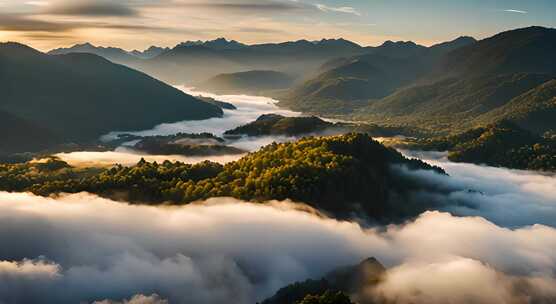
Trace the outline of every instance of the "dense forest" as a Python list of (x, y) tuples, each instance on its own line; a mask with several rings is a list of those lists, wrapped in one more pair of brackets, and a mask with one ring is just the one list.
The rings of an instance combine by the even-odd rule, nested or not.
[(556, 139), (551, 132), (547, 132), (544, 136), (540, 136), (523, 129), (507, 120), (499, 123), (475, 129), (456, 135), (426, 139), (407, 140), (398, 146), (406, 148), (433, 151), (449, 151), (448, 157), (451, 161), (460, 162), (465, 162), (518, 169), (549, 171), (556, 171)]
[(350, 299), (346, 294), (352, 295), (355, 298), (359, 298), (361, 294), (365, 292), (367, 288), (380, 283), (387, 271), (385, 267), (374, 258), (369, 258), (356, 265), (352, 265), (335, 269), (326, 274), (320, 279), (311, 279), (301, 282), (296, 282), (288, 285), (280, 289), (271, 297), (263, 301), (262, 304), (289, 304), (312, 303), (330, 303), (347, 304), (352, 303)]
[(341, 292), (335, 292), (328, 291), (321, 295), (308, 295), (302, 300), (297, 304), (353, 304), (353, 303), (348, 296)]
[(178, 133), (178, 134), (166, 136), (152, 136), (142, 137), (133, 147), (134, 149), (155, 155), (174, 155), (197, 156), (226, 155), (241, 154), (246, 153), (246, 151), (230, 146), (225, 145), (224, 139), (215, 136), (209, 133), (194, 134), (182, 133)]
[(304, 138), (296, 142), (279, 144), (274, 143), (244, 157), (237, 161), (223, 165), (206, 161), (195, 165), (166, 161), (161, 164), (142, 161), (133, 167), (115, 166), (109, 169), (75, 169), (54, 158), (42, 163), (35, 162), (0, 166), (0, 191), (29, 191), (41, 195), (61, 193), (91, 192), (103, 196), (137, 202), (184, 204), (213, 197), (231, 197), (252, 201), (283, 200), (288, 199), (304, 202), (318, 209), (340, 218), (347, 218), (356, 214), (380, 221), (394, 221), (414, 216), (434, 207), (433, 202), (419, 202), (409, 199), (413, 191), (434, 190), (435, 186), (423, 181), (418, 181), (392, 168), (392, 166), (404, 166), (410, 169), (433, 170), (442, 174), (442, 169), (431, 166), (419, 160), (405, 158), (398, 152), (382, 145), (363, 134), (349, 134), (340, 136)]
[(414, 127), (391, 126), (361, 123), (348, 123), (342, 122), (332, 123), (315, 116), (309, 116), (287, 117), (276, 114), (263, 114), (254, 121), (227, 131), (224, 133), (225, 137), (232, 138), (239, 136), (259, 136), (274, 135), (295, 136), (319, 133), (336, 134), (340, 134), (352, 132), (369, 134), (374, 137), (388, 137), (400, 135), (409, 136), (423, 136), (429, 134), (425, 131)]
[(233, 136), (242, 135), (253, 136), (276, 135), (281, 135), (292, 136), (324, 131), (335, 126), (334, 124), (325, 121), (317, 117), (287, 117), (276, 114), (266, 114), (260, 116), (254, 121), (225, 132), (225, 136)]

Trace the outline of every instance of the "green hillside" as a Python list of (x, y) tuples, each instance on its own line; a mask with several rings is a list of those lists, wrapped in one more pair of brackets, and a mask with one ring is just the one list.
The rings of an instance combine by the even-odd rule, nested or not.
[(417, 125), (424, 128), (449, 132), (457, 132), (474, 126), (475, 119), (481, 115), (495, 110), (504, 105), (514, 98), (551, 79), (549, 75), (535, 74), (506, 74), (504, 75), (488, 75), (469, 78), (450, 78), (428, 85), (419, 85), (399, 90), (393, 94), (381, 100), (371, 103), (356, 114), (357, 119), (398, 124), (404, 124)]
[(405, 148), (438, 151), (449, 151), (448, 159), (455, 162), (465, 162), (517, 169), (548, 171), (556, 171), (556, 138), (547, 136), (542, 137), (523, 129), (512, 123), (506, 121), (480, 128), (470, 130), (461, 134), (451, 136), (417, 140), (409, 140), (400, 146)]
[(411, 42), (386, 42), (382, 46), (368, 50), (367, 54), (327, 62), (324, 66), (330, 69), (294, 88), (280, 97), (281, 105), (297, 110), (316, 113), (329, 114), (351, 114), (375, 100), (379, 100), (393, 93), (397, 90), (414, 82), (426, 74), (442, 55), (455, 48), (474, 43), (474, 39), (460, 38), (453, 41), (427, 48)]
[[(109, 169), (93, 169), (88, 170), (63, 167), (58, 170), (41, 170), (37, 167), (46, 165), (32, 163), (0, 166), (0, 191), (28, 191), (45, 196), (57, 193), (74, 193), (86, 191), (108, 197), (138, 202), (185, 204), (212, 197), (233, 197), (244, 200), (255, 201), (280, 200), (288, 199), (303, 202), (339, 218), (364, 217), (383, 222), (399, 221), (419, 214), (435, 207), (433, 202), (411, 200), (413, 191), (436, 191), (435, 185), (422, 181), (416, 181), (391, 167), (396, 165), (405, 166), (411, 170), (432, 170), (443, 173), (441, 169), (414, 159), (407, 159), (395, 150), (387, 148), (363, 134), (350, 134), (341, 136), (304, 138), (296, 142), (270, 145), (237, 161), (223, 165), (207, 162), (194, 165), (166, 162), (161, 164), (142, 162), (131, 168), (119, 166)], [(51, 160), (46, 167), (51, 168), (50, 164), (59, 164), (57, 160)]]
[(293, 136), (307, 134), (323, 131), (329, 128), (336, 126), (332, 123), (327, 122), (317, 117), (286, 117), (274, 114), (261, 115), (257, 120), (247, 124), (225, 132), (225, 136), (243, 136), (241, 135), (252, 136), (280, 135)]
[[(391, 44), (384, 51), (331, 62), (327, 66), (332, 68), (280, 97), (283, 105), (298, 110), (325, 115), (347, 117), (351, 119), (380, 124), (421, 127), (435, 133), (454, 133), (503, 120), (512, 120), (533, 131), (540, 133), (555, 128), (551, 118), (555, 114), (550, 102), (554, 92), (548, 87), (553, 86), (549, 81), (556, 78), (556, 64), (552, 59), (556, 46), (556, 29), (537, 27), (531, 27), (504, 32), (477, 42), (472, 39), (464, 37), (428, 48), (419, 48), (406, 44), (398, 45), (397, 52), (390, 50), (395, 46)], [(377, 57), (378, 53), (385, 58)]]
[(540, 134), (547, 130), (556, 130), (556, 79), (552, 79), (514, 98), (504, 105), (476, 118), (473, 122), (476, 125), (483, 125), (504, 120), (510, 120), (527, 129), (536, 132)]

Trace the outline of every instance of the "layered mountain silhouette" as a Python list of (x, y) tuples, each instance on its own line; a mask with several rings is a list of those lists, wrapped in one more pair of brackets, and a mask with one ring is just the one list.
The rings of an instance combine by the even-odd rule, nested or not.
[[(363, 47), (343, 39), (334, 39), (315, 41), (300, 40), (291, 42), (248, 45), (222, 38), (211, 41), (191, 41), (182, 43), (151, 58), (145, 59), (132, 55), (133, 60), (123, 59), (114, 60), (136, 68), (169, 83), (195, 83), (207, 89), (228, 93), (255, 93), (264, 91), (281, 100), (281, 105), (307, 113), (342, 117), (376, 124), (398, 126), (418, 126), (433, 133), (454, 133), (508, 119), (534, 132), (543, 132), (554, 128), (551, 118), (553, 112), (551, 86), (556, 74), (556, 64), (552, 59), (556, 46), (556, 29), (541, 27), (530, 27), (504, 32), (480, 41), (464, 36), (451, 41), (427, 47), (408, 41), (388, 41), (377, 47)], [(282, 74), (302, 80), (288, 83)], [(122, 53), (107, 47), (104, 52)], [(116, 58), (116, 55), (103, 54), (107, 57)]]
[(530, 27), (505, 32), (477, 42), (472, 38), (464, 37), (427, 48), (410, 43), (397, 43), (388, 42), (367, 54), (327, 63), (328, 70), (281, 96), (283, 105), (299, 110), (328, 115), (347, 114), (356, 119), (376, 123), (420, 126), (435, 132), (455, 132), (482, 125), (495, 123), (502, 120), (510, 119), (535, 132), (542, 132), (555, 127), (550, 118), (554, 112), (551, 102), (553, 95), (551, 89), (556, 73), (556, 64), (552, 59), (556, 46), (556, 30), (542, 27)]
[[(80, 53), (64, 55), (48, 55), (21, 44), (13, 43), (0, 44), (0, 81), (3, 95), (0, 101), (0, 110), (27, 123), (21, 123), (21, 132), (30, 133), (32, 125), (47, 129), (56, 137), (65, 142), (93, 140), (108, 132), (116, 130), (133, 130), (150, 128), (160, 123), (192, 119), (203, 119), (222, 115), (222, 111), (218, 106), (201, 101), (151, 77), (126, 67), (118, 65), (96, 55)], [(14, 149), (19, 148), (27, 150), (27, 145), (13, 145)]]
[(307, 111), (317, 110), (321, 104), (328, 111), (336, 108), (339, 113), (344, 113), (350, 106), (346, 101), (355, 102), (353, 110), (357, 108), (358, 101), (378, 100), (391, 94), (401, 87), (408, 85), (415, 81), (427, 73), (435, 62), (439, 61), (443, 54), (462, 46), (476, 43), (473, 38), (463, 37), (456, 40), (427, 48), (411, 42), (396, 42), (388, 41), (376, 48), (368, 48), (366, 54), (348, 58), (338, 59), (326, 63), (321, 69), (321, 74), (294, 88), (282, 97), (283, 104), (298, 110)]
[(89, 44), (77, 45), (71, 48), (52, 50), (50, 54), (65, 54), (79, 52), (92, 53), (106, 58), (114, 62), (126, 65), (144, 72), (156, 78), (172, 84), (189, 84), (204, 81), (219, 74), (242, 72), (256, 70), (270, 70), (285, 73), (294, 76), (301, 76), (316, 69), (325, 62), (337, 57), (346, 56), (351, 56), (365, 53), (367, 49), (344, 39), (325, 39), (318, 41), (312, 41), (302, 40), (290, 42), (247, 45), (236, 41), (220, 38), (212, 41), (189, 41), (181, 43), (171, 49), (160, 51), (158, 55), (146, 57), (133, 53), (129, 53), (121, 49), (95, 47)]

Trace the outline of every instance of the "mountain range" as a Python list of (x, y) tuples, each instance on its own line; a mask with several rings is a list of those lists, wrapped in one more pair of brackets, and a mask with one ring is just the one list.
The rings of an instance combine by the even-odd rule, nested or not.
[(96, 54), (114, 62), (126, 65), (144, 72), (156, 78), (172, 84), (190, 84), (204, 81), (219, 74), (243, 72), (254, 70), (270, 70), (288, 74), (293, 77), (305, 76), (308, 71), (313, 71), (327, 61), (340, 56), (349, 56), (366, 53), (366, 48), (344, 39), (325, 39), (318, 41), (299, 40), (290, 42), (247, 45), (236, 41), (221, 38), (211, 41), (189, 41), (181, 43), (170, 49), (157, 49), (158, 55), (145, 57), (117, 48), (96, 47), (88, 43), (76, 45), (72, 47), (52, 50), (48, 54), (65, 54), (79, 52), (84, 52)]
[[(551, 87), (556, 74), (556, 65), (552, 59), (556, 46), (556, 28), (530, 27), (504, 32), (480, 41), (467, 37), (462, 37), (453, 41), (426, 48), (410, 43), (405, 43), (392, 52), (393, 43), (386, 43), (369, 53), (326, 64), (329, 69), (278, 96), (284, 106), (297, 110), (324, 115), (338, 115), (361, 121), (384, 124), (417, 126), (428, 129), (432, 132), (456, 132), (507, 119), (514, 120), (522, 126), (536, 132), (543, 132), (555, 127), (552, 119), (555, 108)], [(519, 107), (519, 116), (515, 113)]]
[[(65, 142), (95, 140), (100, 136), (114, 130), (133, 130), (149, 128), (161, 123), (192, 119), (200, 119), (221, 116), (223, 112), (218, 106), (199, 100), (149, 76), (92, 54), (77, 53), (64, 55), (48, 55), (21, 44), (13, 43), (2, 43), (0, 47), (0, 81), (3, 95), (0, 101), (0, 113), (13, 121), (0, 140), (13, 143), (10, 150), (34, 150), (35, 146), (25, 141), (37, 141), (36, 149), (41, 147), (40, 142), (50, 143), (50, 138)], [(18, 144), (9, 140), (9, 136), (17, 136), (21, 137)], [(47, 134), (52, 136), (40, 136), (36, 134)]]
[[(418, 128), (434, 135), (452, 134), (506, 120), (512, 121), (521, 127), (539, 134), (556, 128), (553, 118), (555, 113), (556, 63), (551, 59), (556, 50), (556, 28), (529, 27), (504, 32), (479, 41), (466, 36), (428, 47), (411, 42), (386, 42), (377, 47), (364, 47), (344, 39), (302, 40), (290, 42), (249, 45), (222, 38), (210, 41), (191, 41), (182, 43), (173, 48), (152, 47), (144, 51), (129, 52), (115, 47), (96, 47), (90, 44), (77, 45), (71, 48), (53, 50), (47, 55), (21, 45), (11, 43), (0, 45), (0, 62), (4, 68), (1, 74), (5, 96), (0, 106), (0, 110), (25, 124), (27, 129), (36, 126), (63, 140), (78, 140), (89, 139), (108, 131), (144, 128), (161, 122), (221, 116), (221, 109), (186, 95), (155, 79), (171, 83), (194, 83), (206, 88), (229, 93), (245, 93), (270, 92), (281, 101), (280, 105), (306, 113), (337, 117), (391, 127)], [(120, 63), (144, 72), (153, 77), (113, 63)], [(33, 85), (33, 90), (21, 89), (23, 85)], [(109, 60), (88, 53), (94, 53)]]

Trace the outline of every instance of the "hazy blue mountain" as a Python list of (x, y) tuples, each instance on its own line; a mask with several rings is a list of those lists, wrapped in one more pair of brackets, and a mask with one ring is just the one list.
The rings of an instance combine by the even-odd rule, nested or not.
[(228, 40), (224, 38), (216, 38), (218, 39), (207, 41), (189, 41), (183, 42), (177, 45), (177, 47), (203, 46), (210, 49), (219, 50), (241, 49), (247, 47), (247, 45), (238, 42), (234, 40)]
[(74, 53), (85, 53), (94, 54), (105, 58), (113, 62), (118, 63), (127, 63), (135, 61), (139, 58), (120, 48), (112, 47), (107, 47), (95, 46), (90, 43), (85, 43), (83, 44), (77, 44), (71, 47), (65, 48), (60, 48), (49, 51), (48, 54), (53, 55), (60, 55)]
[(367, 49), (343, 39), (326, 39), (315, 42), (304, 40), (280, 43), (272, 43), (252, 45), (247, 45), (221, 38), (216, 40), (204, 42), (200, 41), (182, 43), (158, 56), (150, 59), (123, 63), (129, 65), (166, 82), (174, 84), (187, 84), (198, 83), (220, 74), (227, 74), (257, 70), (267, 70), (285, 73), (297, 78), (302, 77), (310, 73), (327, 61), (337, 57), (352, 56), (365, 53)]
[(165, 48), (164, 48), (156, 46), (152, 46), (147, 49), (143, 51), (135, 50), (129, 53), (139, 58), (144, 59), (148, 59), (153, 58), (171, 49), (167, 47)]
[(226, 74), (220, 74), (205, 81), (196, 86), (202, 90), (214, 92), (221, 94), (251, 94), (256, 95), (271, 90), (285, 89), (290, 87), (294, 83), (294, 78), (282, 72), (257, 70), (258, 71), (251, 71)]

